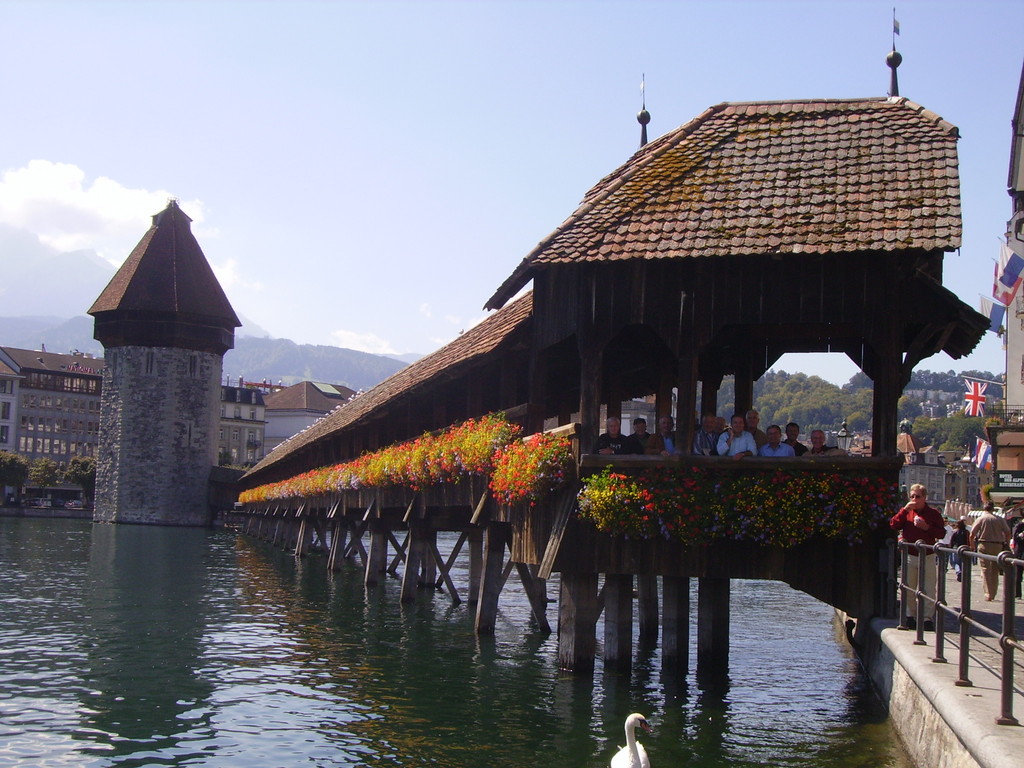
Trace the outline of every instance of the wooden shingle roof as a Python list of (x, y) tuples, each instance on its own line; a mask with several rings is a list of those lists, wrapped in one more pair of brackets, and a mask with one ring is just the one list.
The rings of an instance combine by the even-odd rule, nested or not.
[(844, 253), (917, 249), (950, 251), (960, 246), (961, 232), (956, 126), (905, 98), (722, 103), (646, 146), (589, 191), (576, 211), (524, 259), (488, 302), (487, 309), (500, 307), (529, 281), (537, 270), (556, 264), (637, 259), (672, 259), (755, 254)]
[(441, 379), (456, 377), (467, 366), (494, 351), (532, 316), (532, 293), (527, 293), (446, 345), (397, 372), (369, 390), (337, 408), (305, 430), (282, 443), (250, 470), (246, 476), (258, 473), (304, 447), (349, 427), (381, 410), (400, 398), (415, 394)]
[(233, 329), (241, 325), (190, 228), (191, 220), (172, 199), (165, 210), (153, 216), (151, 226), (89, 310), (91, 315), (113, 312), (153, 315), (170, 315), (205, 318), (221, 327)]

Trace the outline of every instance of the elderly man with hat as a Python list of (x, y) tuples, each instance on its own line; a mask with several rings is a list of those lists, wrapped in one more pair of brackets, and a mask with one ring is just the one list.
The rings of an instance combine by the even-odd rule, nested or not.
[[(1011, 532), (1006, 520), (994, 515), (994, 505), (989, 501), (985, 506), (982, 514), (972, 527), (970, 534), (970, 541), (973, 548), (980, 553), (988, 555), (997, 555), (1002, 551), (1007, 550)], [(995, 561), (982, 560), (981, 564), (987, 601), (993, 601), (997, 595), (1000, 570), (999, 566)]]
[[(910, 489), (910, 501), (890, 519), (890, 527), (897, 532), (901, 541), (909, 543), (917, 543), (933, 545), (945, 535), (946, 529), (941, 513), (927, 503), (927, 489), (922, 484), (913, 484)], [(922, 591), (934, 600), (935, 596), (936, 569), (932, 551), (919, 552), (917, 547), (911, 547), (908, 553), (908, 568), (902, 579), (907, 587), (915, 592), (918, 588), (918, 577), (919, 557), (927, 557), (928, 561), (924, 569), (924, 583)], [(934, 629), (935, 604), (926, 602), (924, 629), (930, 631)], [(911, 629), (916, 628), (916, 617), (910, 616), (907, 621)]]

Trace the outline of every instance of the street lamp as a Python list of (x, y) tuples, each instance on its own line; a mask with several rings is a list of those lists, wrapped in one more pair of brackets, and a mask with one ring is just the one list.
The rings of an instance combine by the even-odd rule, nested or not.
[(849, 453), (853, 440), (853, 435), (847, 431), (847, 422), (844, 420), (840, 429), (837, 435), (837, 447), (845, 452)]

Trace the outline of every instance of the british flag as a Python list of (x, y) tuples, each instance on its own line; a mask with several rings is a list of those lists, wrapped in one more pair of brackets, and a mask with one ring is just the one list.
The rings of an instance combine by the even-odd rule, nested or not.
[(987, 388), (987, 384), (969, 379), (965, 379), (967, 387), (965, 394), (965, 402), (964, 411), (967, 416), (984, 416), (985, 400), (986, 402), (985, 392)]

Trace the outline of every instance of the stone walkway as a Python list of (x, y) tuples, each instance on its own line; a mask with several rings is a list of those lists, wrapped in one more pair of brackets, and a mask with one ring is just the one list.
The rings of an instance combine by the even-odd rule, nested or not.
[[(968, 647), (970, 662), (968, 676), (977, 686), (976, 671), (984, 670), (986, 679), (992, 680), (988, 675), (1000, 676), (1002, 664), (1002, 655), (997, 638), (989, 636), (980, 630), (972, 628)], [(977, 621), (998, 634), (1001, 630), (1003, 602), (1003, 582), (1001, 578), (998, 592), (994, 601), (986, 602), (980, 564), (974, 563), (971, 568), (971, 616)], [(1024, 652), (1015, 651), (1013, 660), (1014, 680), (1013, 715), (1024, 724)], [(945, 648), (943, 654), (947, 663), (955, 668), (959, 662), (959, 627), (955, 617), (947, 615), (943, 624)], [(946, 573), (946, 604), (951, 607), (960, 607), (962, 603), (962, 584), (956, 580), (955, 572), (950, 565)], [(1015, 637), (1024, 641), (1024, 598), (1015, 600)], [(924, 632), (924, 639), (934, 656), (936, 641), (936, 633)], [(1000, 714), (998, 707), (992, 713), (993, 719)]]

